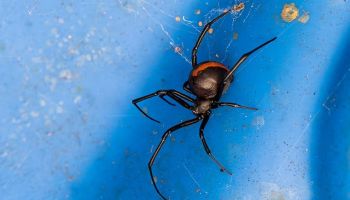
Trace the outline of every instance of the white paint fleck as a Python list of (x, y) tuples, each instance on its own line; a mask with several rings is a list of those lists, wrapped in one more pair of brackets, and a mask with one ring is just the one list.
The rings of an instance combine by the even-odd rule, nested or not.
[(32, 62), (38, 64), (43, 62), (43, 59), (41, 57), (37, 56), (38, 57), (32, 57)]
[(72, 55), (78, 55), (79, 54), (79, 50), (75, 47), (69, 47), (68, 49), (68, 53)]
[(267, 200), (286, 200), (299, 199), (297, 196), (297, 192), (295, 188), (283, 188), (275, 183), (269, 182), (262, 182), (260, 186), (260, 193), (262, 196), (262, 198), (260, 199)]
[(59, 24), (64, 24), (64, 19), (62, 18), (58, 18), (57, 20)]
[(77, 104), (79, 104), (81, 101), (81, 96), (76, 96), (74, 99), (74, 103)]
[(57, 82), (56, 78), (48, 76), (47, 74), (44, 78), (45, 82), (49, 84), (50, 85), (50, 89), (51, 91), (55, 90), (57, 83)]
[(46, 101), (44, 99), (40, 99), (39, 102), (40, 106), (44, 107), (45, 105), (46, 107)]
[(62, 70), (60, 73), (59, 77), (62, 79), (66, 80), (70, 80), (73, 79), (73, 73), (69, 70)]
[(256, 116), (254, 119), (252, 125), (253, 123), (253, 126), (261, 127), (265, 125), (265, 121), (264, 116)]
[(57, 38), (60, 36), (59, 33), (58, 29), (56, 28), (52, 28), (51, 30), (51, 34), (55, 35), (53, 36)]
[(92, 60), (92, 56), (90, 54), (86, 54), (88, 55), (85, 55), (85, 57), (87, 61), (91, 61)]
[(39, 113), (35, 111), (33, 111), (29, 114), (34, 118), (35, 118), (39, 117)]
[(62, 105), (58, 105), (56, 108), (56, 113), (61, 114), (64, 112), (64, 109)]

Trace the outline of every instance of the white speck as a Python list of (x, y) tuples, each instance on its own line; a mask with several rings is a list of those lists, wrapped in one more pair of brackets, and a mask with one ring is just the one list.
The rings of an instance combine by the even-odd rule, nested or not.
[(42, 63), (42, 61), (43, 61), (41, 57), (32, 57), (32, 62), (38, 64), (38, 63)]
[(35, 111), (33, 111), (30, 113), (32, 117), (37, 118), (39, 115), (39, 113)]
[(60, 73), (59, 77), (62, 79), (69, 80), (71, 80), (73, 77), (73, 73), (69, 70), (62, 70)]
[(62, 105), (60, 105), (56, 107), (56, 113), (61, 114), (64, 112), (64, 107), (63, 109)]
[(92, 60), (92, 56), (89, 54), (88, 53), (85, 57), (87, 61), (91, 61)]
[(68, 50), (69, 54), (74, 55), (78, 55), (79, 53), (78, 49), (74, 47), (70, 47)]
[(64, 24), (64, 19), (62, 18), (58, 18), (58, 23), (60, 24)]
[(57, 83), (57, 82), (56, 78), (53, 78), (47, 75), (46, 75), (44, 79), (46, 80), (44, 81), (50, 84), (50, 88), (52, 92), (55, 88)]
[(256, 126), (260, 127), (264, 126), (265, 122), (264, 117), (262, 116), (257, 116), (253, 121), (253, 125)]
[(76, 96), (74, 99), (74, 103), (77, 104), (81, 102), (81, 96)]
[(120, 1), (119, 2), (123, 9), (124, 9), (129, 13), (135, 13), (137, 12), (136, 7), (137, 9), (137, 4), (128, 2), (124, 2)]
[(42, 98), (39, 102), (40, 106), (44, 107), (45, 105), (46, 107), (46, 101), (43, 99)]
[(51, 32), (57, 39), (60, 35), (59, 34), (59, 32), (57, 28), (53, 28), (52, 30), (51, 28)]
[(45, 126), (47, 126), (47, 127), (52, 125), (52, 122), (48, 115), (46, 115), (44, 116), (45, 122)]
[(260, 186), (260, 191), (262, 198), (259, 199), (268, 200), (274, 200), (295, 199), (299, 199), (295, 188), (283, 188), (276, 184), (277, 183), (266, 182), (262, 182)]

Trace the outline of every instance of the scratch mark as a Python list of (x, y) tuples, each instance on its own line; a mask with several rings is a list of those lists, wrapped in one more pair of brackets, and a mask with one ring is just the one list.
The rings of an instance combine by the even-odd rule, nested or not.
[[(201, 187), (199, 183), (197, 181), (193, 176), (193, 175), (186, 165), (187, 164), (183, 163), (183, 166), (186, 170), (189, 175), (193, 181), (201, 191), (202, 191)], [(203, 192), (208, 193), (206, 191)]]
[[(308, 130), (310, 126), (320, 113), (322, 111), (322, 107), (324, 107), (325, 106), (322, 106), (316, 113), (314, 116), (310, 117), (310, 119), (303, 129), (303, 130), (299, 135), (296, 140), (291, 146), (291, 148), (295, 148), (297, 144), (301, 141), (301, 139), (305, 134), (307, 130)], [(350, 68), (348, 68), (347, 72), (343, 75), (341, 79), (339, 80), (334, 88), (329, 94), (323, 102), (322, 105), (324, 105), (325, 105), (328, 100), (333, 96), (336, 91), (343, 82), (348, 75), (350, 71)], [(289, 155), (287, 155), (282, 161), (277, 171), (278, 173), (282, 173), (280, 171), (283, 166), (285, 166), (285, 164), (289, 158)], [(325, 108), (329, 111), (329, 108)], [(281, 175), (280, 177), (282, 177)]]

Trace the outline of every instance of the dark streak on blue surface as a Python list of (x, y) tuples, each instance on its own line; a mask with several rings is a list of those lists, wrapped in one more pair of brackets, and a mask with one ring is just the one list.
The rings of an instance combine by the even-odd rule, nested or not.
[(350, 181), (349, 171), (350, 169), (350, 111), (350, 94), (349, 90), (350, 82), (350, 59), (349, 55), (350, 49), (350, 38), (349, 34), (344, 34), (344, 38), (338, 46), (339, 51), (332, 55), (335, 61), (331, 65), (328, 77), (322, 87), (324, 92), (320, 99), (321, 103), (316, 109), (319, 112), (313, 126), (312, 141), (311, 145), (312, 149), (310, 156), (311, 166), (311, 171), (313, 186), (313, 199), (349, 199)]

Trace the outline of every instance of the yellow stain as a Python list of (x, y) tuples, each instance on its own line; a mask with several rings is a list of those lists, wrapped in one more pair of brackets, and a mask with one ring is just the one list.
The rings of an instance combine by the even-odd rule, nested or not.
[(299, 9), (296, 7), (294, 3), (289, 3), (291, 4), (285, 4), (281, 13), (281, 15), (282, 19), (286, 22), (291, 22), (297, 18), (299, 14)]

